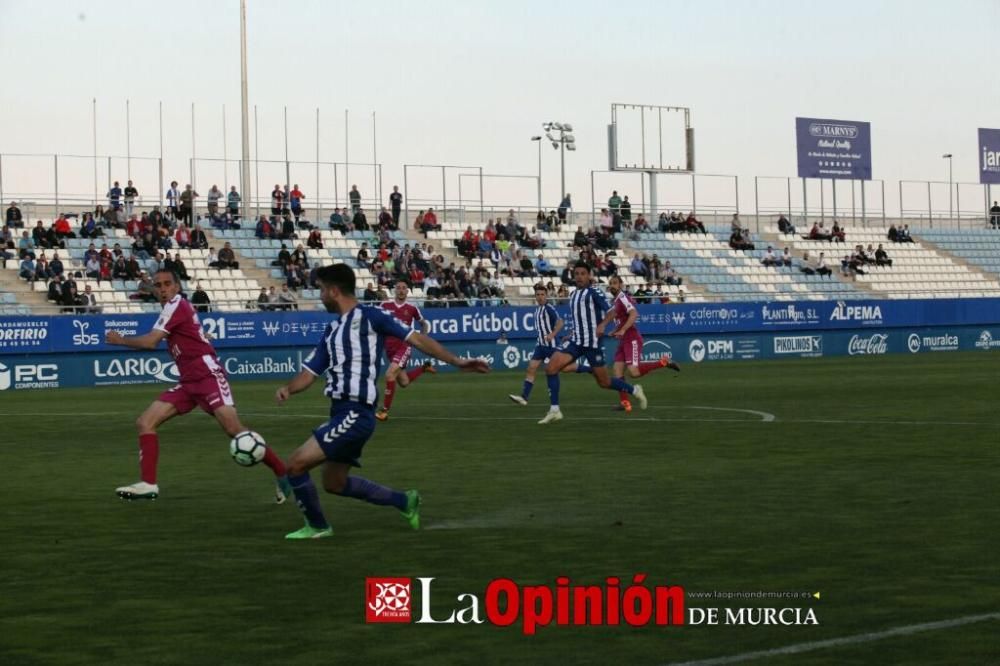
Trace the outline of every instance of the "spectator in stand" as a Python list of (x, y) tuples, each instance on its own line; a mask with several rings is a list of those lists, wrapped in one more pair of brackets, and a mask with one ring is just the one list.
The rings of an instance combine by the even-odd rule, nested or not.
[(825, 257), (825, 253), (821, 252), (813, 264), (813, 268), (816, 274), (823, 276), (832, 276), (832, 270), (827, 265)]
[(806, 238), (810, 240), (827, 241), (832, 241), (832, 236), (823, 227), (822, 223), (818, 222), (814, 222), (814, 224)]
[(289, 194), (290, 211), (293, 216), (296, 223), (298, 223), (304, 212), (302, 206), (302, 202), (305, 198), (304, 194), (301, 191), (298, 184), (295, 184)]
[(330, 216), (329, 221), (329, 228), (332, 230), (336, 230), (345, 233), (348, 231), (348, 225), (339, 207), (338, 206)]
[(535, 272), (540, 276), (551, 277), (556, 277), (558, 273), (544, 257), (541, 253), (539, 253), (536, 261), (534, 267)]
[(566, 222), (569, 210), (572, 209), (571, 194), (567, 192), (561, 201), (557, 210), (557, 214), (558, 222), (560, 225)]
[(708, 234), (702, 222), (697, 219), (693, 211), (690, 211), (684, 222), (684, 225), (687, 231), (693, 233), (699, 231), (703, 234)]
[(298, 308), (296, 295), (290, 290), (287, 284), (282, 286), (282, 289), (278, 296), (279, 305), (281, 310), (297, 310)]
[(293, 264), (302, 263), (306, 267), (308, 267), (308, 254), (304, 246), (300, 242), (291, 256), (291, 261)]
[(81, 314), (83, 311), (83, 300), (82, 295), (78, 293), (77, 287), (73, 285), (64, 295), (62, 301), (62, 313)]
[(49, 270), (52, 276), (61, 276), (65, 271), (64, 265), (59, 257), (58, 252), (54, 252), (52, 260), (49, 263)]
[(274, 239), (276, 236), (275, 230), (266, 216), (261, 215), (255, 227), (255, 237), (258, 239)]
[(179, 211), (180, 201), (180, 194), (177, 181), (172, 181), (166, 193), (166, 197), (168, 204), (168, 209), (172, 217), (179, 219), (180, 215)]
[(665, 263), (661, 272), (661, 276), (666, 283), (666, 284), (679, 287), (683, 285), (683, 278), (678, 275), (668, 259)]
[(428, 231), (436, 231), (440, 230), (440, 225), (438, 222), (436, 214), (432, 208), (429, 208), (424, 215), (422, 229), (426, 235)]
[(402, 208), (403, 196), (399, 191), (398, 186), (393, 186), (393, 192), (390, 194), (389, 199), (392, 217), (393, 230), (398, 230), (401, 211)]
[(208, 249), (208, 242), (205, 233), (199, 228), (196, 227), (190, 230), (190, 247), (193, 249)]
[(784, 215), (785, 214), (780, 214), (777, 223), (778, 228), (780, 233), (785, 234), (796, 234), (796, 229)]
[(271, 194), (271, 210), (272, 216), (277, 218), (282, 215), (284, 200), (284, 193), (279, 184), (275, 184)]
[(775, 255), (772, 246), (769, 245), (766, 250), (761, 262), (764, 266), (769, 267), (775, 267), (779, 264), (779, 260)]
[(387, 208), (383, 206), (379, 214), (378, 219), (378, 227), (381, 229), (393, 229), (393, 223), (392, 216), (389, 212)]
[(135, 214), (132, 214), (126, 225), (126, 231), (127, 235), (133, 238), (140, 237), (145, 231), (143, 223), (139, 220)]
[(112, 269), (113, 263), (111, 258), (102, 256), (99, 260), (100, 264), (98, 282), (103, 281), (110, 281), (112, 278)]
[(123, 191), (124, 207), (124, 211), (126, 215), (131, 215), (134, 208), (135, 201), (139, 194), (136, 187), (134, 185), (132, 180), (128, 180), (126, 186)]
[(742, 230), (732, 231), (729, 241), (729, 248), (740, 251), (753, 250), (755, 246), (750, 242), (749, 242), (745, 236), (748, 232)]
[(209, 313), (211, 300), (208, 295), (204, 290), (199, 282), (197, 282), (191, 298), (191, 302), (195, 310), (199, 313)]
[(38, 220), (36, 225), (32, 230), (32, 235), (34, 247), (47, 249), (51, 247), (48, 232), (49, 230), (45, 228), (42, 221)]
[(126, 273), (126, 280), (134, 280), (138, 278), (143, 271), (140, 266), (135, 255), (131, 254), (125, 261)]
[(226, 269), (239, 269), (239, 263), (235, 260), (235, 255), (230, 242), (226, 242), (223, 248), (219, 250), (216, 261), (211, 263), (210, 266), (221, 270)]
[(80, 237), (85, 238), (94, 239), (100, 236), (103, 236), (103, 231), (98, 227), (96, 222), (93, 217), (92, 213), (87, 212), (83, 214), (80, 226)]
[(355, 212), (352, 219), (353, 229), (361, 231), (369, 231), (370, 229), (366, 216), (363, 210), (359, 207)]
[(61, 212), (54, 224), (55, 232), (60, 240), (68, 238), (76, 238), (76, 235), (72, 231), (69, 222), (64, 213)]
[(139, 300), (143, 302), (151, 303), (156, 301), (153, 283), (145, 270), (141, 271), (139, 282), (135, 292), (128, 297), (132, 300)]
[(294, 222), (291, 218), (289, 214), (285, 213), (281, 217), (279, 238), (283, 240), (288, 240), (297, 238), (297, 235)]
[(227, 206), (228, 212), (232, 219), (240, 219), (240, 213), (241, 197), (235, 185), (230, 187), (230, 191), (227, 195)]
[(378, 296), (374, 283), (369, 282), (364, 292), (362, 300), (366, 302), (373, 302), (377, 300)]
[(101, 267), (99, 258), (96, 254), (89, 257), (86, 261), (84, 270), (86, 277), (99, 280), (100, 276)]
[(201, 195), (195, 192), (190, 184), (187, 184), (180, 195), (180, 203), (178, 215), (181, 222), (189, 226), (193, 225), (194, 217), (194, 212), (195, 198)]
[(845, 242), (846, 236), (846, 230), (840, 226), (836, 220), (834, 220), (834, 224), (832, 230), (830, 234), (830, 240), (838, 242)]
[(12, 201), (6, 211), (5, 221), (7, 225), (13, 228), (23, 228), (24, 224), (21, 210), (17, 205), (15, 201)]
[(216, 184), (213, 184), (207, 195), (207, 203), (208, 215), (214, 222), (219, 214), (219, 201), (223, 198), (223, 194)]
[(271, 286), (268, 291), (267, 294), (268, 305), (267, 309), (272, 311), (279, 310), (279, 299), (278, 294), (274, 286)]
[(349, 193), (349, 202), (350, 200), (352, 214), (356, 215), (357, 213), (361, 212), (361, 208), (362, 196), (358, 189), (357, 185), (352, 185), (352, 189)]
[(102, 308), (97, 303), (96, 295), (93, 292), (91, 286), (86, 284), (83, 293), (79, 295), (79, 304), (82, 308), (81, 313), (86, 314), (101, 314)]
[(910, 234), (908, 224), (904, 224), (902, 229), (899, 232), (899, 242), (913, 243), (914, 242)]
[(128, 273), (126, 261), (124, 255), (119, 255), (114, 261), (112, 268), (112, 278), (118, 280), (125, 280), (130, 279)]
[(371, 258), (367, 242), (363, 242), (356, 256), (356, 263), (358, 268), (370, 268), (371, 262)]
[(315, 228), (310, 233), (307, 242), (307, 247), (311, 249), (323, 249), (324, 247), (321, 231)]
[(742, 232), (743, 228), (738, 213), (733, 213), (731, 221), (731, 233)]
[(615, 189), (612, 194), (607, 203), (607, 210), (609, 211), (609, 215), (613, 218), (620, 215), (620, 211), (622, 203), (622, 200)]
[(186, 226), (180, 225), (177, 230), (174, 237), (178, 247), (184, 249), (191, 247), (191, 234), (189, 230)]
[(648, 222), (642, 213), (639, 213), (635, 221), (634, 226), (634, 231), (638, 233), (642, 233), (649, 232), (650, 228)]
[(79, 287), (75, 279), (72, 275), (67, 273), (64, 277), (62, 283), (62, 300), (66, 301), (68, 296), (72, 294), (74, 290), (78, 293), (79, 291)]
[(782, 254), (780, 258), (780, 263), (785, 267), (791, 268), (793, 263), (793, 259), (789, 248), (785, 247)]
[[(413, 227), (415, 231), (420, 232), (424, 232), (425, 210), (420, 210), (415, 218)], [(426, 239), (426, 233), (425, 236)]]
[(29, 255), (33, 258), (35, 257), (34, 250), (36, 247), (36, 243), (29, 235), (27, 230), (23, 230), (19, 242), (18, 240), (19, 259), (22, 259)]
[(63, 280), (61, 276), (60, 277), (51, 279), (52, 280), (48, 283), (47, 292), (47, 301), (58, 304), (62, 302), (63, 298)]
[(34, 258), (34, 254), (27, 254), (21, 259), (19, 266), (19, 277), (30, 282), (32, 282), (37, 279), (36, 275), (37, 271), (37, 263)]
[(114, 181), (113, 185), (109, 190), (107, 194), (110, 210), (117, 211), (121, 209), (121, 200), (123, 193), (118, 181)]
[(266, 287), (262, 287), (256, 299), (256, 306), (258, 310), (265, 311), (270, 310), (270, 301), (268, 291)]
[(186, 267), (181, 257), (180, 253), (176, 253), (172, 258), (168, 253), (167, 258), (167, 263), (166, 261), (167, 270), (172, 270), (183, 280), (190, 280), (190, 276), (187, 272)]
[(598, 223), (601, 229), (612, 229), (614, 225), (614, 220), (611, 213), (608, 208), (601, 208), (600, 214)]
[(892, 267), (893, 261), (888, 257), (887, 253), (884, 249), (883, 244), (880, 243), (874, 255), (876, 265), (881, 266), (887, 266)]
[(425, 275), (421, 268), (414, 263), (410, 268), (408, 277), (411, 288), (423, 288), (425, 281)]
[[(631, 204), (627, 195), (625, 195), (620, 206), (620, 213), (621, 223), (624, 228), (631, 228), (632, 225), (631, 220)], [(615, 230), (620, 232), (620, 228)]]
[(644, 262), (642, 257), (637, 252), (634, 256), (630, 264), (630, 270), (633, 275), (639, 276), (645, 278), (649, 277), (649, 266)]

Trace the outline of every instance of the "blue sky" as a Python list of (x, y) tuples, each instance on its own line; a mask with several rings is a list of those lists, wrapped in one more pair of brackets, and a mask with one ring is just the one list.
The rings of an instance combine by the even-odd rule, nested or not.
[[(697, 132), (698, 170), (707, 173), (786, 176), (795, 174), (794, 118), (799, 115), (871, 121), (874, 176), (891, 181), (890, 206), (896, 199), (895, 180), (948, 178), (942, 152), (954, 153), (955, 180), (976, 180), (976, 127), (1000, 127), (1000, 77), (996, 65), (1000, 2), (985, 0), (942, 2), (642, 2), (448, 2), (443, 0), (342, 2), (249, 0), (250, 96), (260, 113), (260, 158), (283, 159), (282, 108), (288, 105), (291, 160), (314, 161), (316, 108), (321, 108), (320, 156), (323, 161), (344, 160), (344, 108), (351, 109), (351, 161), (371, 161), (371, 112), (377, 112), (378, 152), (386, 191), (402, 178), (402, 163), (482, 165), (487, 173), (536, 173), (537, 147), (527, 140), (549, 119), (573, 122), (580, 150), (567, 157), (567, 181), (579, 207), (589, 200), (590, 170), (607, 168), (606, 131), (612, 101), (688, 106)], [(168, 171), (186, 174), (191, 148), (191, 102), (196, 103), (196, 151), (202, 157), (222, 157), (222, 104), (226, 104), (228, 155), (236, 154), (239, 138), (239, 63), (238, 2), (87, 2), (0, 0), (0, 55), (6, 92), (0, 108), (0, 152), (91, 154), (91, 98), (98, 99), (98, 153), (125, 155), (125, 98), (132, 100), (132, 155), (158, 155), (157, 108), (163, 100)], [(5, 189), (46, 189), (49, 169), (44, 161), (4, 162)], [(545, 203), (554, 207), (558, 196), (558, 155), (546, 147), (543, 169)], [(533, 202), (534, 183), (493, 183), (495, 197)], [(436, 195), (438, 174), (415, 176), (410, 187), (413, 198)], [(618, 186), (639, 198), (637, 176), (598, 177), (600, 190)], [(67, 160), (65, 181), (93, 181), (85, 161)], [(156, 186), (152, 172), (134, 165), (149, 189)], [(314, 172), (304, 168), (300, 180), (314, 182)], [(741, 182), (742, 205), (753, 185)]]

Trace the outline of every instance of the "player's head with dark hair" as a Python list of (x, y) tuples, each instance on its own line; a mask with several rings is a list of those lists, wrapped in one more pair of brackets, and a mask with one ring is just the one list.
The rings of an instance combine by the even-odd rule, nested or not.
[(612, 275), (609, 280), (609, 291), (615, 296), (622, 291), (623, 287), (623, 283), (621, 278), (617, 275)]
[(355, 294), (356, 282), (354, 271), (347, 264), (334, 264), (319, 268), (316, 273), (316, 279), (320, 286), (320, 297), (328, 312), (340, 313), (352, 307), (356, 298)]
[(182, 291), (181, 279), (175, 271), (169, 270), (157, 270), (153, 277), (153, 282), (154, 294), (161, 304), (165, 304)]
[(586, 261), (580, 260), (574, 264), (573, 277), (577, 288), (586, 288), (591, 286), (591, 267)]
[(547, 300), (547, 291), (545, 285), (541, 283), (536, 283), (534, 286), (534, 294), (536, 301), (539, 305), (544, 305)]

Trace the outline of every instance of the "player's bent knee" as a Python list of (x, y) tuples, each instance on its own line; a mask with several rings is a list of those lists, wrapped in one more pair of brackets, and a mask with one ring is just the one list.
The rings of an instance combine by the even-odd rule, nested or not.
[(346, 486), (346, 479), (339, 477), (324, 479), (324, 489), (327, 493), (334, 494), (342, 494)]

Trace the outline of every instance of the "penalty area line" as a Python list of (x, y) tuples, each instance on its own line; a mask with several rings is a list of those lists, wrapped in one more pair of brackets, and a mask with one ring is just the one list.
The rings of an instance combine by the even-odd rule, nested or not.
[(946, 620), (901, 626), (882, 631), (865, 633), (825, 640), (793, 644), (783, 647), (701, 660), (668, 663), (663, 666), (718, 666), (772, 657), (797, 654), (819, 650), (867, 643), (900, 636), (907, 636), (919, 633), (946, 629), (993, 620), (1000, 620), (1000, 612), (993, 612), (950, 619)]

